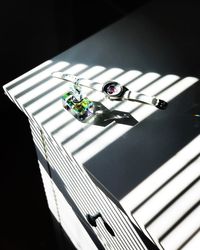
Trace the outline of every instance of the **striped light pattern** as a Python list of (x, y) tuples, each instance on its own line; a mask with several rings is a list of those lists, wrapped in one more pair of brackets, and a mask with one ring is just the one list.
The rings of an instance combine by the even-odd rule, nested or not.
[[(198, 81), (196, 77), (187, 77), (182, 79), (176, 75), (161, 76), (153, 72), (143, 74), (137, 70), (126, 71), (120, 68), (113, 68), (107, 69), (100, 65), (90, 66), (80, 63), (74, 64), (64, 61), (50, 60), (4, 86), (5, 91), (9, 97), (29, 118), (34, 141), (46, 163), (39, 163), (50, 209), (65, 230), (73, 236), (74, 230), (70, 231), (66, 224), (65, 211), (70, 210), (64, 198), (64, 194), (58, 190), (60, 185), (67, 192), (78, 208), (84, 218), (88, 213), (93, 215), (100, 211), (105, 220), (114, 230), (116, 237), (112, 237), (105, 228), (101, 220), (97, 221), (98, 226), (94, 230), (105, 249), (128, 249), (147, 249), (144, 245), (125, 214), (93, 183), (83, 167), (84, 163), (100, 152), (132, 128), (131, 126), (119, 124), (113, 122), (105, 127), (82, 123), (78, 121), (63, 109), (60, 97), (66, 92), (67, 83), (51, 77), (51, 72), (60, 71), (67, 74), (74, 74), (80, 77), (87, 78), (102, 84), (109, 80), (115, 80), (126, 86), (133, 91), (140, 91), (148, 95), (154, 95), (168, 102)], [(161, 167), (156, 172), (120, 201), (130, 218), (134, 217), (144, 232), (154, 240), (160, 248), (175, 249), (183, 243), (177, 236), (181, 231), (186, 239), (190, 237), (188, 232), (194, 232), (194, 240), (196, 240), (197, 223), (194, 218), (199, 212), (198, 199), (195, 195), (199, 187), (199, 161), (197, 149), (194, 145), (199, 144), (199, 136), (194, 141)], [(83, 91), (90, 100), (98, 101), (111, 110), (129, 112), (134, 118), (140, 122), (155, 112), (156, 108), (151, 106), (127, 101), (122, 102), (108, 101), (102, 94), (83, 87)], [(190, 205), (195, 207), (185, 220), (165, 236), (169, 228), (173, 227), (175, 222), (191, 209)], [(189, 197), (191, 201), (178, 213), (174, 213)], [(194, 147), (196, 154), (187, 154), (190, 159), (184, 159), (186, 152), (191, 152), (190, 147)], [(174, 198), (188, 187), (188, 191), (179, 199)], [(52, 179), (47, 178), (43, 168), (49, 169)], [(167, 207), (166, 193), (172, 202), (172, 206)], [(166, 216), (170, 216), (174, 220), (164, 223)], [(72, 236), (77, 245), (77, 249), (84, 249), (76, 242), (76, 237)], [(85, 231), (79, 228), (82, 232), (83, 238), (87, 238)], [(88, 240), (92, 250), (96, 247)], [(196, 159), (191, 164), (187, 163), (192, 159)], [(182, 172), (184, 164), (188, 165)]]
[(162, 246), (166, 249), (179, 249), (188, 239), (192, 239), (187, 244), (193, 244), (193, 237), (200, 228), (200, 167), (200, 151), (199, 147), (200, 143), (200, 136), (198, 136), (170, 159), (162, 166), (133, 190), (123, 198), (120, 202), (130, 216), (132, 215), (144, 230), (150, 234), (158, 245)]

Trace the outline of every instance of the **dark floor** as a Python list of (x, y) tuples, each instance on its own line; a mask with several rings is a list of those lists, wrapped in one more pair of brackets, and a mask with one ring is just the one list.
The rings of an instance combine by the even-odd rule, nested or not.
[[(118, 0), (87, 1), (75, 0), (54, 0), (36, 1), (13, 0), (12, 3), (8, 2), (1, 3), (0, 12), (0, 22), (1, 36), (0, 45), (1, 64), (3, 68), (1, 72), (1, 86), (32, 68), (63, 51), (104, 27), (117, 20), (146, 2), (148, 1), (131, 1), (133, 2)], [(0, 159), (1, 173), (0, 191), (1, 199), (1, 205), (0, 250), (45, 250), (58, 249), (55, 238), (51, 215), (48, 209), (37, 163), (33, 144), (29, 129), (28, 122), (25, 117), (18, 109), (3, 93), (1, 88), (1, 104), (0, 108), (1, 122), (1, 155)], [(73, 249), (71, 243), (64, 249)]]

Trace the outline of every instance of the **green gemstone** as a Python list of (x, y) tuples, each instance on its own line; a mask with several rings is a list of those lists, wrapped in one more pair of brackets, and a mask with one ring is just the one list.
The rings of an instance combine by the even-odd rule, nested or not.
[(94, 109), (94, 103), (87, 98), (87, 97), (84, 98), (79, 102), (78, 103), (72, 94), (72, 92), (67, 92), (62, 96), (63, 104), (64, 108), (69, 111), (72, 115), (78, 119), (78, 120), (83, 121), (87, 119), (93, 115)]

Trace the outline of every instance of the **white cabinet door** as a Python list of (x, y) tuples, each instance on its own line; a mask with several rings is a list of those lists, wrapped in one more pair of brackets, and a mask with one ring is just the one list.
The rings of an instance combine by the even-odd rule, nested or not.
[[(48, 162), (50, 166), (52, 178), (57, 185), (63, 190), (62, 195), (65, 196), (64, 192), (67, 192), (82, 214), (86, 221), (87, 214), (93, 216), (100, 212), (101, 216), (96, 220), (97, 226), (92, 228), (105, 248), (106, 249), (128, 249), (146, 249), (142, 241), (127, 217), (93, 182), (83, 167), (77, 163), (73, 157), (65, 150), (57, 145), (55, 141), (47, 135), (43, 133), (47, 157)], [(108, 226), (106, 228), (105, 222), (112, 229), (108, 231)], [(112, 234), (114, 231), (114, 237)]]

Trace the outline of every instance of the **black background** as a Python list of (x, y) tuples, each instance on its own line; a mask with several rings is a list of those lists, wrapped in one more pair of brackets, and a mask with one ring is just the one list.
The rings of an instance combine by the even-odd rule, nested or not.
[[(113, 0), (92, 1), (70, 0), (50, 0), (36, 1), (15, 0), (11, 1), (2, 1), (0, 5), (0, 49), (1, 69), (0, 78), (1, 86), (12, 80), (43, 62), (49, 59), (79, 42), (110, 24), (116, 21), (149, 1), (141, 1)], [(36, 249), (40, 250), (57, 249), (54, 234), (50, 212), (49, 212), (38, 167), (34, 147), (30, 133), (28, 122), (25, 116), (4, 94), (1, 87), (0, 97), (1, 135), (1, 151), (0, 164), (1, 170), (0, 193), (1, 200), (0, 219), (0, 250), (28, 250)], [(72, 248), (70, 242), (67, 250)]]

